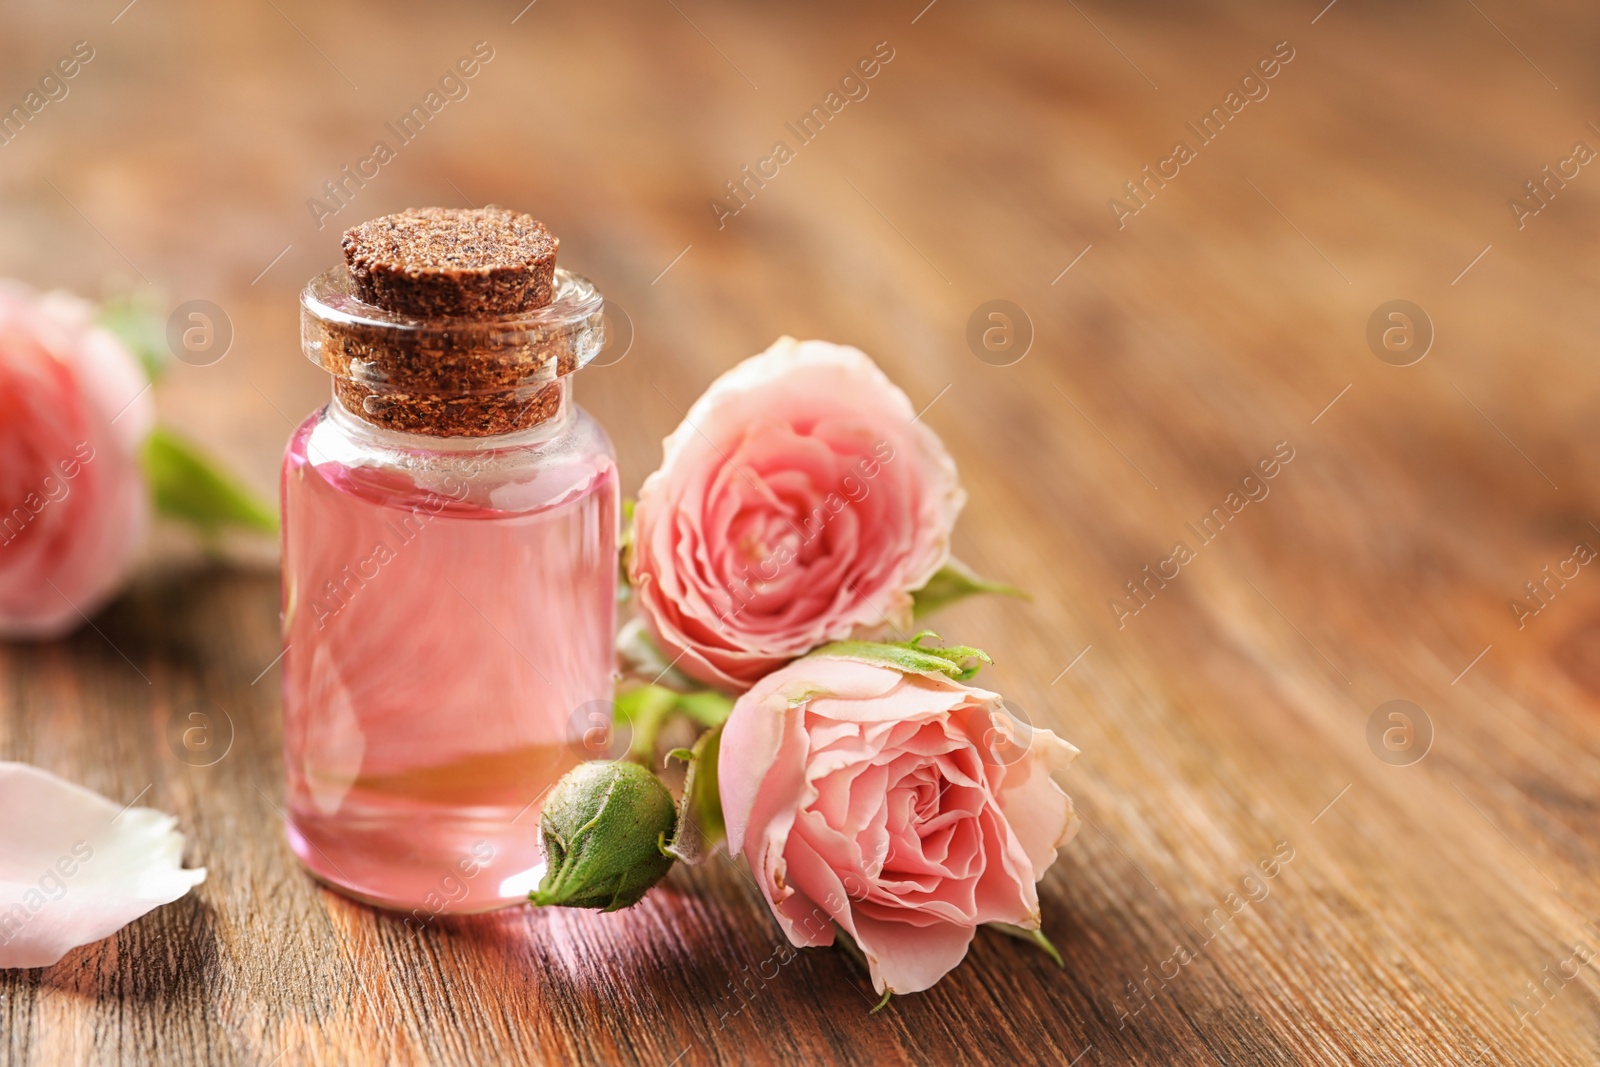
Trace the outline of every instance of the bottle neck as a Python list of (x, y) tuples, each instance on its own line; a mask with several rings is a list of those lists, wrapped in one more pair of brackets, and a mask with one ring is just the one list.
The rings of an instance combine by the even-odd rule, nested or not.
[(569, 401), (565, 378), (591, 361), (604, 343), (603, 298), (589, 281), (557, 268), (552, 302), (512, 317), (419, 319), (366, 304), (353, 293), (351, 271), (338, 267), (311, 280), (301, 298), (302, 346), (308, 358), (333, 376), (335, 397), (350, 415), (380, 430), (437, 442), (466, 438), (482, 441), (506, 438), (558, 421)]

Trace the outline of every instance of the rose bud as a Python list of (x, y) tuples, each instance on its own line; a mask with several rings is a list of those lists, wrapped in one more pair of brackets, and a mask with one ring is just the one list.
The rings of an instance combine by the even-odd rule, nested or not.
[(882, 637), (890, 627), (910, 628), (914, 596), (948, 562), (951, 531), (965, 499), (952, 459), (907, 398), (862, 351), (851, 347), (785, 337), (715, 380), (665, 442), (662, 465), (644, 481), (636, 506), (628, 570), (641, 614), (665, 659), (693, 678), (732, 693), (745, 690), (771, 671), (831, 640)]
[(628, 761), (591, 761), (579, 765), (564, 776), (550, 793), (541, 814), (540, 831), (547, 868), (539, 887), (530, 894), (531, 902), (540, 906), (556, 905), (613, 911), (633, 905), (668, 872), (674, 860), (662, 852), (662, 842), (673, 833), (676, 817), (672, 795), (648, 769)]

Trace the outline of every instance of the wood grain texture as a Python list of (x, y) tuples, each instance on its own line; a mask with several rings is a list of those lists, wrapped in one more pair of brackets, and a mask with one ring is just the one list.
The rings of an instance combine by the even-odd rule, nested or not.
[[(1000, 3), (740, 5), (721, 0), (355, 5), (100, 0), (0, 12), (0, 101), (9, 106), (80, 38), (97, 56), (0, 156), (0, 273), (93, 293), (114, 278), (163, 300), (214, 299), (233, 320), (234, 349), (214, 366), (178, 366), (159, 393), (163, 416), (270, 492), (290, 425), (326, 398), (327, 380), (297, 353), (297, 287), (335, 258), (345, 224), (415, 204), (501, 203), (534, 211), (562, 237), (562, 262), (596, 279), (635, 330), (625, 359), (581, 374), (577, 393), (615, 437), (629, 490), (658, 462), (660, 441), (713, 376), (783, 333), (853, 342), (875, 355), (949, 444), (971, 495), (956, 547), (981, 572), (1033, 589), (1034, 601), (963, 604), (938, 621), (944, 635), (995, 653), (986, 682), (1083, 749), (1066, 782), (1087, 823), (1042, 885), (1047, 927), (1067, 965), (988, 933), (946, 982), (870, 1018), (866, 976), (835, 952), (787, 953), (744, 869), (720, 858), (618, 915), (519, 911), (435, 922), (423, 931), (318, 888), (297, 869), (281, 836), (276, 577), (270, 551), (242, 545), (226, 565), (164, 530), (129, 593), (66, 641), (0, 648), (0, 758), (31, 761), (110, 795), (174, 811), (211, 878), (195, 893), (45, 970), (0, 975), (0, 1058), (9, 1063), (583, 1063), (1574, 1064), (1600, 1061), (1600, 973), (1553, 979), (1578, 946), (1600, 951), (1600, 575), (1585, 566), (1521, 626), (1508, 603), (1583, 543), (1599, 548), (1595, 262), (1600, 175), (1582, 167), (1520, 228), (1506, 201), (1584, 142), (1599, 147), (1594, 10), (1576, 3)], [(495, 59), (321, 230), (306, 205), (481, 39)], [(1106, 206), (1285, 39), (1295, 58), (1120, 229)], [(720, 226), (709, 205), (881, 40), (895, 50), (869, 86)], [(1438, 334), (1426, 359), (1395, 368), (1367, 349), (1368, 316), (1395, 297), (1424, 306)], [(1035, 337), (1021, 362), (994, 367), (967, 348), (968, 317), (995, 297), (1025, 308)], [(1395, 767), (1368, 748), (1367, 720), (1391, 698), (1424, 708), (1435, 734), (1423, 760)], [(216, 766), (187, 767), (167, 744), (168, 724), (195, 700), (226, 709), (235, 739)], [(1190, 532), (1281, 441), (1295, 456), (1208, 544)], [(1130, 618), (1109, 607), (1181, 540), (1195, 555)]]

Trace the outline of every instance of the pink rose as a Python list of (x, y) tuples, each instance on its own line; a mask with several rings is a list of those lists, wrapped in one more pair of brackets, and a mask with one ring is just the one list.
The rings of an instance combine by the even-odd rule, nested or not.
[(951, 529), (965, 500), (953, 463), (935, 434), (918, 420), (909, 399), (859, 349), (786, 337), (716, 379), (665, 443), (662, 466), (645, 481), (637, 502), (630, 574), (645, 623), (667, 657), (689, 676), (731, 691), (741, 691), (778, 666), (830, 641), (910, 626), (912, 595), (948, 560)]
[(1006, 711), (999, 696), (934, 674), (913, 674), (824, 652), (777, 670), (739, 698), (724, 728), (719, 756), (720, 794), (731, 852), (743, 851), (780, 925), (795, 946), (831, 945), (836, 924), (850, 934), (867, 958), (877, 992), (911, 993), (927, 989), (961, 962), (980, 923), (1001, 922), (1037, 930), (1041, 915), (1035, 884), (1079, 826), (1070, 800), (1048, 775), (1074, 758), (1077, 749), (1043, 728), (1029, 730)]
[(136, 461), (138, 449), (155, 422), (147, 377), (134, 356), (110, 332), (95, 324), (90, 304), (62, 292), (40, 295), (16, 283), (0, 282), (0, 637), (52, 638), (71, 629), (116, 591), (147, 525), (148, 493)]

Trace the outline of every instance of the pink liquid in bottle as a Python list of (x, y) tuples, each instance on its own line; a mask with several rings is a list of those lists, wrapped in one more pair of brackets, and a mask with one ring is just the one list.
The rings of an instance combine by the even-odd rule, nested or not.
[(609, 443), (593, 419), (574, 407), (533, 441), (500, 438), (446, 449), (371, 428), (333, 403), (307, 420), (290, 441), (283, 470), (285, 743), (289, 840), (296, 854), (318, 878), (368, 902), (412, 912), (421, 922), (436, 913), (479, 911), (525, 900), (543, 870), (537, 830), (541, 797), (564, 773), (586, 757), (583, 731), (610, 714), (616, 581), (617, 477)]

